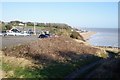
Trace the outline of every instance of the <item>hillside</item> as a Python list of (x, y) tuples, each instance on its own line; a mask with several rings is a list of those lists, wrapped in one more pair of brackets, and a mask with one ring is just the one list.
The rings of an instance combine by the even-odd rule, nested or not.
[[(16, 46), (12, 48), (3, 49), (3, 50), (5, 53), (5, 55), (12, 56), (22, 57), (26, 56), (35, 55), (47, 54), (51, 55), (52, 58), (52, 54), (57, 57), (57, 56), (60, 57), (60, 56), (56, 54), (64, 54), (65, 51), (66, 52), (73, 52), (77, 54), (91, 54), (95, 55), (99, 52), (100, 53), (105, 53), (104, 51), (102, 52), (99, 51), (103, 51), (101, 49), (85, 45), (83, 42), (79, 43), (72, 39), (68, 37), (60, 36), (61, 37), (56, 37), (50, 38), (40, 39), (37, 41), (32, 42), (28, 44)], [(68, 54), (70, 53), (66, 53)], [(62, 55), (64, 56), (66, 55)]]
[[(106, 54), (103, 50), (89, 46), (88, 46), (81, 42), (79, 43), (72, 39), (68, 37), (56, 37), (52, 38), (40, 39), (37, 41), (35, 41), (28, 44), (16, 46), (11, 48), (7, 48), (3, 49), (3, 55), (5, 55), (4, 58), (5, 59), (3, 62), (3, 70), (5, 70), (6, 77), (17, 77), (17, 78), (22, 76), (23, 77), (27, 77), (27, 78), (31, 77), (48, 78), (62, 78), (64, 77), (70, 73), (78, 68), (79, 68), (87, 64), (91, 63), (100, 59), (102, 59), (97, 55), (100, 53), (107, 55)], [(29, 61), (30, 65), (32, 62), (32, 66), (28, 68), (24, 67), (21, 66), (23, 65), (14, 65), (17, 63), (19, 64), (19, 61), (17, 60), (21, 60), (22, 58), (23, 62), (20, 61), (21, 64), (25, 61), (24, 60), (28, 62), (29, 59), (30, 63)], [(8, 75), (10, 70), (11, 72), (12, 70), (13, 75)], [(15, 60), (13, 60), (11, 61), (11, 58)], [(10, 67), (5, 67), (5, 66), (9, 66)], [(18, 72), (20, 69), (20, 73)], [(12, 66), (11, 63), (9, 62), (12, 62)], [(9, 56), (9, 60), (8, 58)], [(17, 66), (17, 68), (15, 67)], [(29, 64), (28, 65), (29, 67)]]

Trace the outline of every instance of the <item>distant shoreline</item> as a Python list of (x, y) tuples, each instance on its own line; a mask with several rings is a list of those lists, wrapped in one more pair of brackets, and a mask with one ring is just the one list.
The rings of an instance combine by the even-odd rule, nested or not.
[(120, 49), (120, 47), (116, 47), (108, 46), (97, 46), (95, 47), (106, 48), (111, 48)]
[(82, 35), (85, 40), (89, 40), (91, 36), (97, 33), (98, 32), (89, 31), (88, 32), (80, 33), (80, 35)]
[[(91, 36), (97, 33), (98, 32), (89, 31), (88, 32), (80, 33), (80, 36), (81, 34), (86, 41), (90, 39)], [(94, 47), (106, 48), (115, 48), (120, 49), (120, 47), (108, 46), (98, 46), (100, 45)], [(91, 45), (92, 46), (90, 42), (85, 42)]]

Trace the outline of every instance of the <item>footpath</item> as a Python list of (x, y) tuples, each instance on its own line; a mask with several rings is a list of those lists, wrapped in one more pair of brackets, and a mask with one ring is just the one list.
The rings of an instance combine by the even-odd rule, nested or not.
[(78, 78), (82, 78), (80, 77), (85, 78), (81, 76), (86, 73), (87, 72), (88, 72), (97, 65), (99, 65), (104, 62), (104, 59), (97, 61), (93, 63), (87, 65), (79, 69), (78, 69), (67, 76), (66, 75), (65, 80), (74, 80)]

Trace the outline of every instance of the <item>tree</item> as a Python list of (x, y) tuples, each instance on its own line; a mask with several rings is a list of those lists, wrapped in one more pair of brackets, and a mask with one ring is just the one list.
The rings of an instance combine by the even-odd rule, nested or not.
[(13, 27), (12, 26), (11, 24), (7, 24), (6, 26), (5, 24), (5, 29), (8, 30), (9, 30)]
[(10, 21), (10, 24), (14, 26), (18, 26), (20, 22), (21, 24), (22, 22), (15, 20), (17, 21)]
[(26, 22), (27, 26), (34, 26), (34, 23), (32, 22), (27, 22), (27, 24)]
[(0, 21), (0, 30), (5, 30), (5, 23), (2, 21)]
[(37, 25), (35, 26), (46, 27), (45, 23), (37, 23)]

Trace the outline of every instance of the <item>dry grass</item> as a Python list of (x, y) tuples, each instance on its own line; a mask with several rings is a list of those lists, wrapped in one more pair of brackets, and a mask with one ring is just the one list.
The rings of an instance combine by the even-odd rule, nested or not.
[(94, 55), (98, 53), (99, 52), (103, 53), (103, 51), (97, 48), (96, 48), (89, 46), (82, 44), (84, 43), (79, 43), (68, 37), (67, 38), (65, 37), (59, 37), (55, 38), (51, 38), (41, 39), (39, 40), (26, 45), (21, 45), (16, 47), (10, 48), (5, 49), (3, 50), (6, 56), (13, 56), (25, 58), (29, 58), (30, 57), (36, 59), (36, 60), (41, 59), (41, 62), (46, 60), (50, 60), (46, 62), (49, 62), (53, 60), (61, 61), (65, 61), (68, 55), (70, 57), (68, 58), (74, 59), (72, 58), (76, 59), (75, 58), (77, 59), (77, 55), (83, 54), (82, 55), (88, 54), (92, 54)]
[[(5, 63), (4, 65), (7, 70), (8, 76), (9, 77), (9, 73), (13, 74), (17, 74), (15, 75), (10, 75), (10, 76), (15, 77), (28, 77), (26, 78), (33, 77), (53, 77), (63, 77), (65, 76), (77, 68), (79, 68), (85, 65), (100, 59), (98, 56), (94, 56), (99, 52), (99, 53), (103, 53), (103, 51), (101, 49), (92, 47), (90, 46), (85, 45), (84, 43), (80, 42), (79, 43), (72, 39), (68, 37), (64, 37), (60, 36), (62, 37), (58, 37), (50, 38), (40, 39), (37, 41), (32, 42), (28, 44), (16, 46), (11, 48), (7, 48), (3, 49), (5, 57), (4, 56), (4, 61), (8, 62), (10, 65), (9, 65)], [(26, 69), (20, 67), (22, 67), (31, 66), (35, 68), (33, 69)], [(12, 65), (18, 66), (20, 66), (16, 68), (11, 66)], [(35, 66), (36, 64), (37, 66), (37, 67)], [(41, 66), (42, 64), (42, 68)], [(25, 76), (22, 76), (23, 75)]]

